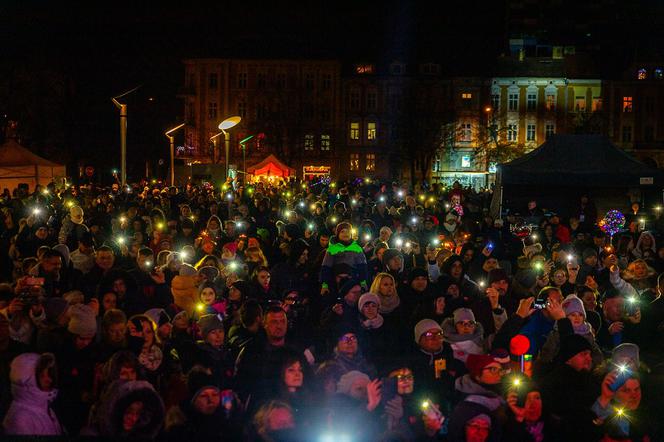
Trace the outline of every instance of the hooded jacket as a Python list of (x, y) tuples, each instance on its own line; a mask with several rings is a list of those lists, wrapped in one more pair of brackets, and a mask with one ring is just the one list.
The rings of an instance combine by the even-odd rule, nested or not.
[(56, 398), (59, 390), (43, 391), (38, 387), (36, 376), (36, 369), (41, 355), (34, 353), (25, 353), (18, 356), (12, 361), (10, 375), (11, 389), (13, 400), (3, 422), (5, 433), (9, 435), (54, 436), (62, 435), (63, 431), (58, 419), (50, 406), (51, 402)]
[(320, 278), (324, 287), (330, 287), (334, 286), (334, 278), (333, 269), (334, 265), (343, 264), (347, 264), (353, 269), (353, 273), (352, 277), (360, 282), (363, 287), (367, 287), (368, 272), (366, 258), (362, 249), (354, 240), (347, 245), (340, 242), (336, 237), (332, 237), (322, 263)]

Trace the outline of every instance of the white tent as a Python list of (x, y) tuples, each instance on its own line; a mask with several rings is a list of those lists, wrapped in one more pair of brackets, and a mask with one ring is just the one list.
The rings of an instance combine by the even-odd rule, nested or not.
[(5, 143), (0, 146), (0, 188), (7, 188), (11, 191), (21, 183), (25, 183), (29, 185), (31, 192), (37, 184), (45, 185), (60, 178), (65, 177), (66, 172), (64, 166), (43, 158), (31, 152), (22, 146), (14, 139), (8, 139)]

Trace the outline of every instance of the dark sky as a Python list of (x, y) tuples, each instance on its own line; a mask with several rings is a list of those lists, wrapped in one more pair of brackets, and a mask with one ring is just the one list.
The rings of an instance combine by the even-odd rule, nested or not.
[[(100, 161), (98, 155), (87, 155), (91, 149), (109, 153), (106, 162), (114, 162), (118, 144), (117, 113), (109, 97), (140, 84), (142, 88), (130, 98), (130, 142), (149, 155), (165, 155), (166, 145), (163, 130), (181, 118), (182, 106), (176, 96), (183, 74), (181, 59), (192, 57), (323, 57), (347, 60), (438, 59), (447, 68), (459, 73), (477, 73), (506, 47), (504, 22), (506, 1), (459, 0), (428, 2), (413, 0), (380, 2), (371, 0), (340, 1), (184, 2), (172, 6), (148, 1), (151, 6), (97, 0), (85, 2), (7, 0), (0, 3), (0, 43), (0, 74), (15, 73), (18, 68), (43, 74), (33, 82), (46, 83), (41, 79), (62, 78), (53, 89), (64, 83), (65, 95), (55, 97), (47, 110), (55, 114), (59, 105), (64, 108), (49, 121), (61, 120), (66, 129), (64, 136), (55, 141), (44, 138), (45, 128), (32, 140), (43, 151), (49, 143), (61, 149), (64, 145), (78, 156)], [(11, 114), (16, 106), (8, 99), (1, 111)], [(49, 87), (43, 86), (34, 100), (49, 95)]]

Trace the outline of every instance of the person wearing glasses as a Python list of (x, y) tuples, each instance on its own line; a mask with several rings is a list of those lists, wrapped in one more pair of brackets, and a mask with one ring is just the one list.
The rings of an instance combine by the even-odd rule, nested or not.
[(442, 326), (445, 341), (449, 343), (452, 348), (454, 358), (465, 364), (467, 359), (470, 354), (484, 354), (486, 349), (484, 337), (484, 332), (482, 324), (476, 321), (472, 310), (468, 308), (458, 308), (453, 313), (453, 317), (448, 318), (443, 321)]

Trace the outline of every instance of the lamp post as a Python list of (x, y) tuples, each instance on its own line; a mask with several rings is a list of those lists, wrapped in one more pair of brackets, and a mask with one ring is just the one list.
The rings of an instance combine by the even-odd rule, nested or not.
[(228, 179), (229, 171), (229, 161), (230, 139), (230, 135), (227, 131), (238, 124), (241, 120), (241, 116), (233, 116), (227, 118), (220, 123), (218, 127), (224, 135), (225, 145), (225, 181), (229, 180)]
[(224, 134), (224, 132), (219, 132), (208, 139), (213, 142), (213, 150), (212, 154), (213, 164), (217, 164), (218, 160), (217, 153), (217, 140), (220, 135)]
[(250, 140), (256, 136), (254, 135), (250, 135), (239, 142), (240, 145), (242, 149), (243, 157), (243, 172), (244, 176), (243, 178), (243, 182), (246, 186), (246, 143)]
[(124, 188), (126, 184), (126, 143), (127, 121), (127, 104), (118, 102), (118, 99), (123, 97), (139, 89), (143, 85), (140, 85), (132, 89), (121, 94), (111, 98), (112, 101), (120, 111), (120, 121), (121, 155), (121, 184)]
[(175, 175), (174, 170), (174, 136), (170, 134), (186, 125), (183, 123), (179, 125), (170, 129), (165, 132), (165, 136), (169, 139), (170, 151), (170, 186), (174, 186)]

